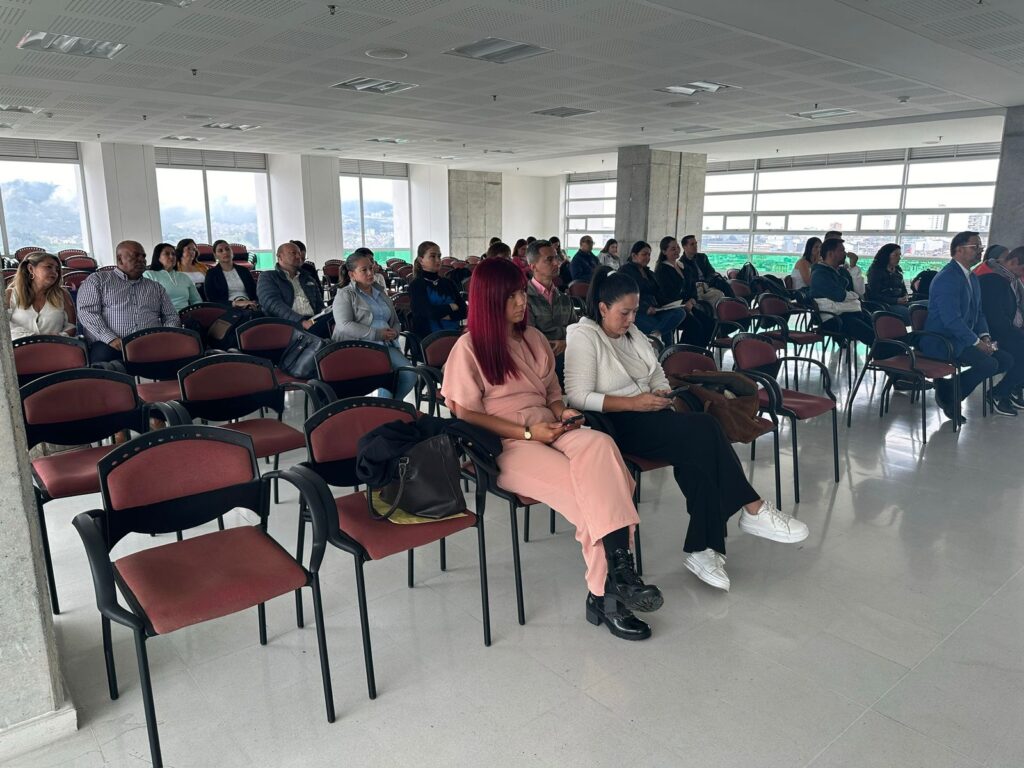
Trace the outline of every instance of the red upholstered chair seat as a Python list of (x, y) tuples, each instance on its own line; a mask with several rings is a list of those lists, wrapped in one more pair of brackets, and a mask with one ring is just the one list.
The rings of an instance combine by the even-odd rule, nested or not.
[(136, 385), (136, 389), (142, 402), (149, 403), (175, 401), (180, 399), (181, 395), (180, 390), (180, 386), (177, 380), (169, 380), (167, 381), (161, 381), (141, 383)]
[(99, 460), (113, 449), (112, 446), (102, 446), (95, 448), (82, 449), (34, 459), (32, 463), (32, 468), (46, 492), (52, 499), (63, 498), (92, 493), (98, 493), (100, 489), (99, 478), (96, 465)]
[(283, 548), (255, 525), (219, 531), (148, 549), (121, 558), (113, 564), (123, 586), (131, 592), (157, 634), (165, 634), (181, 628), (231, 614), (300, 588), (307, 584), (306, 573)]
[(731, 348), (733, 341), (732, 337), (725, 336), (727, 337), (722, 337), (716, 338), (712, 341), (712, 345), (716, 347)]
[(623, 457), (626, 462), (634, 465), (642, 472), (646, 472), (672, 466), (669, 462), (644, 458), (634, 455), (624, 454)]
[[(916, 356), (916, 369), (928, 378), (941, 378), (954, 375), (956, 371), (954, 366), (945, 362), (928, 358)], [(910, 357), (902, 355), (895, 357), (873, 361), (873, 365), (883, 369), (911, 372)]]
[[(816, 343), (823, 341), (823, 336), (817, 333), (798, 331), (788, 331), (789, 341), (796, 345), (801, 346)], [(766, 334), (774, 340), (778, 340), (782, 339), (782, 332), (777, 331), (771, 331)]]
[(274, 418), (253, 419), (234, 423), (223, 424), (222, 426), (229, 429), (247, 434), (253, 439), (254, 447), (257, 458), (263, 458), (296, 449), (305, 447), (305, 439), (303, 434), (294, 428), (275, 419)]
[[(787, 411), (791, 412), (800, 420), (808, 419), (828, 412), (834, 409), (837, 404), (829, 398), (788, 389), (780, 388), (783, 397), (782, 408)], [(767, 392), (761, 388), (759, 392), (759, 401), (761, 406), (766, 408), (770, 405)]]
[(279, 368), (275, 367), (274, 372), (276, 378), (279, 384), (296, 383), (305, 383), (308, 379), (297, 378), (285, 372)]
[(365, 493), (354, 493), (335, 499), (340, 527), (344, 533), (361, 544), (372, 559), (379, 560), (400, 552), (428, 544), (475, 525), (476, 516), (468, 510), (465, 516), (418, 524), (396, 524), (372, 518), (367, 508)]

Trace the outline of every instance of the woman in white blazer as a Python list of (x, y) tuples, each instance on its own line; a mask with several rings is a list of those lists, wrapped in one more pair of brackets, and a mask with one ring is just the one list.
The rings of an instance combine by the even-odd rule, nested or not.
[(677, 484), (685, 496), (690, 519), (684, 546), (686, 568), (710, 585), (728, 591), (730, 583), (724, 567), (727, 519), (742, 508), (739, 526), (744, 532), (788, 544), (801, 541), (808, 536), (808, 527), (765, 500), (750, 486), (734, 451), (714, 417), (703, 413), (680, 413), (672, 410), (669, 382), (648, 339), (633, 325), (639, 305), (639, 290), (632, 278), (602, 266), (593, 274), (587, 301), (587, 316), (568, 328), (565, 358), (565, 387), (570, 408), (603, 413), (621, 452), (653, 460), (671, 462)]

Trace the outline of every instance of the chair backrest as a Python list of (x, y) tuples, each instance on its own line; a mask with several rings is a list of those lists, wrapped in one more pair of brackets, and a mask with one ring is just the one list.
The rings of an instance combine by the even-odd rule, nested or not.
[(197, 260), (202, 261), (215, 261), (215, 257), (213, 249), (211, 245), (206, 243), (196, 243), (197, 253)]
[(229, 246), (232, 252), (233, 260), (248, 261), (249, 253), (246, 245), (238, 243), (231, 243)]
[(761, 293), (758, 299), (758, 306), (763, 314), (772, 315), (784, 318), (788, 316), (792, 311), (792, 307), (785, 299), (770, 293)]
[(92, 273), (85, 271), (69, 271), (62, 274), (62, 283), (64, 287), (73, 292), (77, 291), (81, 285)]
[(84, 254), (74, 254), (67, 257), (62, 257), (64, 267), (69, 270), (81, 270), (88, 273), (96, 270), (98, 266), (96, 260), (89, 256)]
[(462, 331), (449, 330), (447, 331), (439, 331), (431, 334), (422, 340), (421, 345), (423, 360), (429, 366), (441, 369), (446, 363), (451, 351), (455, 344), (462, 335)]
[(215, 321), (228, 311), (227, 306), (210, 302), (205, 302), (188, 306), (179, 311), (179, 317), (182, 321), (189, 319), (196, 321), (205, 333)]
[(568, 295), (572, 298), (585, 300), (589, 291), (590, 283), (585, 281), (578, 280), (574, 280), (569, 283), (567, 290)]
[(262, 408), (269, 408), (281, 415), (284, 408), (284, 393), (276, 380), (273, 363), (266, 359), (250, 355), (229, 353), (201, 358), (183, 367), (177, 374), (183, 405), (193, 418), (223, 421), (244, 417)]
[(110, 271), (114, 269), (115, 269), (115, 265), (105, 265), (98, 268), (97, 271)]
[(913, 331), (921, 331), (925, 330), (928, 316), (928, 307), (920, 305), (910, 305), (910, 311), (911, 327)]
[(660, 355), (660, 362), (666, 376), (679, 376), (701, 371), (717, 371), (718, 367), (712, 355), (706, 349), (686, 344), (676, 344), (666, 348)]
[(395, 400), (367, 397), (355, 397), (333, 402), (311, 415), (304, 425), (308, 456), (308, 465), (329, 484), (350, 487), (359, 483), (354, 473), (359, 439), (368, 432), (384, 424), (396, 421), (411, 422), (417, 418), (415, 408), (410, 404)]
[(22, 260), (28, 255), (35, 252), (44, 251), (44, 248), (37, 246), (26, 246), (16, 250), (14, 256), (16, 260), (20, 262)]
[(322, 272), (323, 276), (332, 282), (338, 282), (340, 278), (340, 274), (343, 264), (342, 260), (334, 259), (330, 259), (323, 263)]
[(728, 281), (731, 289), (735, 297), (744, 300), (749, 300), (753, 294), (752, 290), (749, 284), (739, 279), (731, 279)]
[(275, 364), (279, 363), (282, 355), (288, 346), (295, 328), (292, 324), (282, 319), (265, 317), (254, 319), (240, 325), (236, 330), (239, 351), (244, 353), (268, 359)]
[(727, 280), (733, 280), (738, 278), (739, 273), (739, 269), (733, 268), (727, 270), (726, 275)]
[(773, 375), (778, 366), (777, 352), (775, 346), (768, 342), (755, 337), (739, 338), (733, 346), (733, 354), (736, 365), (739, 369), (764, 371)]
[(164, 428), (152, 433), (144, 434), (113, 450), (97, 463), (105, 518), (103, 527), (108, 550), (128, 533), (166, 533), (202, 525), (235, 508), (250, 509), (265, 520), (268, 513), (268, 497), (259, 476), (252, 440), (248, 435), (218, 427), (187, 425)]
[(134, 332), (124, 337), (122, 341), (122, 353), (127, 372), (131, 375), (156, 380), (176, 379), (178, 370), (203, 355), (203, 345), (199, 334), (186, 328), (153, 327)]
[(134, 380), (128, 375), (107, 370), (79, 368), (47, 374), (35, 379), (20, 389), (29, 448), (41, 442), (48, 442), (66, 445), (78, 445), (103, 440), (124, 429), (143, 431), (143, 408), (135, 389)]
[(787, 290), (794, 290), (794, 286), (795, 284), (792, 275), (786, 275), (783, 279), (784, 284)]
[(39, 335), (20, 338), (13, 342), (13, 352), (19, 388), (41, 376), (59, 371), (88, 367), (89, 362), (85, 343), (81, 339), (55, 335)]
[(731, 298), (727, 297), (720, 300), (715, 306), (715, 314), (717, 319), (723, 321), (736, 323), (750, 318), (750, 308), (745, 302), (738, 298)]
[(345, 341), (330, 344), (319, 351), (316, 356), (318, 379), (328, 385), (339, 399), (362, 396), (379, 388), (384, 388), (394, 391), (396, 377), (387, 349), (379, 344), (357, 341)]
[(881, 311), (873, 314), (872, 317), (876, 339), (881, 340), (890, 339), (899, 340), (908, 335), (907, 329), (902, 318), (891, 312)]
[(57, 252), (57, 256), (62, 259), (66, 259), (68, 257), (78, 255), (84, 256), (88, 256), (87, 251), (80, 249), (76, 249), (72, 248), (70, 249), (64, 249)]

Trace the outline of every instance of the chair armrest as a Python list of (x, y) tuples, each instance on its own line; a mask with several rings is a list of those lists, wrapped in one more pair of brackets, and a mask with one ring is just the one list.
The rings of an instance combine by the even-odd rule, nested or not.
[(773, 423), (777, 423), (777, 417), (782, 401), (782, 396), (777, 381), (772, 377), (767, 374), (758, 371), (746, 369), (737, 369), (736, 372), (741, 373), (761, 385), (763, 389), (767, 392), (769, 401), (769, 412), (772, 418)]
[(410, 331), (401, 331), (398, 335), (406, 340), (405, 355), (415, 364), (426, 363), (422, 356), (421, 347), (421, 341), (417, 335)]
[(311, 379), (305, 382), (287, 382), (279, 385), (279, 388), (284, 391), (303, 391), (314, 406), (313, 410), (317, 411), (335, 400), (334, 391), (323, 382), (317, 379)]
[(441, 372), (437, 369), (422, 365), (417, 365), (413, 366), (397, 366), (393, 369), (397, 372), (406, 371), (414, 373), (417, 377), (426, 387), (428, 398), (428, 415), (434, 415), (439, 409), (437, 401), (437, 392), (441, 377)]
[(743, 332), (743, 328), (741, 324), (737, 322), (724, 320), (716, 320), (715, 324), (712, 331), (712, 340), (719, 338), (719, 328), (727, 326), (731, 327), (731, 331), (727, 330), (726, 335), (732, 332)]
[(784, 364), (788, 361), (802, 362), (811, 364), (818, 368), (822, 375), (822, 380), (823, 388), (828, 396), (834, 401), (837, 399), (831, 388), (832, 381), (830, 372), (826, 366), (820, 361), (812, 358), (801, 356), (785, 356), (777, 359)]
[(789, 335), (789, 331), (788, 324), (785, 319), (777, 315), (763, 314), (758, 314), (753, 316), (756, 324), (760, 326), (767, 324), (771, 325), (774, 324), (782, 333), (783, 337), (788, 341)]
[(72, 522), (83, 542), (89, 563), (95, 591), (97, 607), (103, 616), (122, 625), (138, 631), (145, 631), (144, 621), (118, 604), (113, 572), (113, 568), (101, 529), (101, 511), (93, 510), (78, 514)]
[(158, 413), (167, 426), (175, 426), (188, 425), (192, 424), (192, 419), (188, 411), (179, 403), (175, 401), (157, 402), (145, 404), (143, 410), (147, 428), (150, 419), (154, 412)]
[(925, 336), (935, 338), (942, 342), (946, 349), (947, 355), (944, 361), (955, 365), (956, 363), (952, 344), (947, 338), (938, 333), (923, 330), (919, 331), (912, 331), (907, 334), (910, 343), (918, 347), (917, 340), (921, 337)]
[(284, 470), (276, 470), (263, 474), (261, 478), (267, 485), (268, 490), (270, 481), (277, 478), (287, 481), (297, 489), (309, 512), (313, 531), (309, 565), (308, 569), (310, 573), (317, 573), (323, 560), (327, 542), (337, 540), (343, 537), (339, 527), (337, 508), (329, 486), (316, 472), (301, 463)]

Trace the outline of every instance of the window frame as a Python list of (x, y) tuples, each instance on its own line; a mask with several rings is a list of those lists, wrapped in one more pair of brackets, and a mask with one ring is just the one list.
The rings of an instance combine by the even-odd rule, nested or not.
[[(602, 247), (604, 242), (598, 244), (597, 239), (615, 239), (615, 231), (617, 220), (615, 209), (617, 200), (618, 181), (614, 174), (598, 173), (603, 178), (575, 178), (571, 175), (566, 177), (565, 185), (562, 224), (563, 248), (574, 248), (582, 237), (589, 236), (595, 240), (595, 245)], [(571, 188), (576, 185), (615, 183), (616, 196), (590, 197), (572, 197), (570, 193)], [(609, 200), (612, 204), (612, 213), (570, 213), (569, 208), (572, 203), (589, 202), (607, 203)], [(590, 219), (609, 219), (613, 222), (611, 229), (590, 229), (589, 226), (584, 229), (574, 228), (572, 221), (582, 219), (588, 224)]]
[[(83, 164), (79, 150), (77, 159), (25, 157), (0, 155), (0, 162), (20, 162), (44, 164), (69, 165), (75, 166), (77, 170), (77, 180), (80, 202), (79, 216), (82, 226), (83, 244), (81, 248), (91, 254), (93, 253), (93, 240), (86, 183)], [(2, 251), (3, 258), (14, 259), (14, 253), (10, 248), (6, 212), (2, 192), (0, 192), (0, 247)]]
[(412, 185), (409, 176), (391, 176), (379, 174), (359, 173), (339, 171), (339, 195), (341, 178), (354, 178), (359, 180), (359, 244), (350, 247), (345, 241), (345, 233), (344, 222), (342, 218), (340, 200), (338, 210), (341, 227), (341, 243), (343, 252), (350, 253), (360, 247), (366, 247), (365, 228), (365, 213), (363, 180), (368, 179), (390, 181), (405, 181), (409, 223), (409, 245), (405, 247), (396, 244), (389, 249), (380, 248), (384, 250), (409, 250), (411, 254), (415, 250), (412, 240), (412, 228), (411, 224), (413, 219), (412, 196)]

